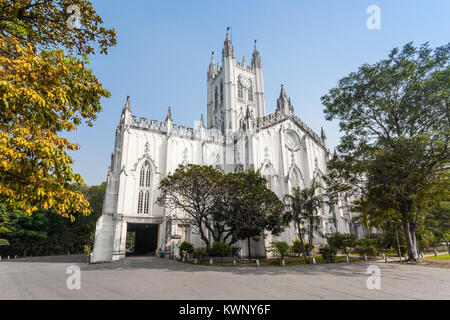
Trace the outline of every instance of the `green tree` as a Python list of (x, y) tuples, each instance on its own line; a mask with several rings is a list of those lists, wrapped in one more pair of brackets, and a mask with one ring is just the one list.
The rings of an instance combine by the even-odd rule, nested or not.
[(283, 218), (284, 205), (275, 194), (271, 190), (267, 188), (267, 180), (258, 172), (248, 170), (240, 173), (231, 173), (226, 176), (226, 184), (228, 189), (231, 190), (228, 194), (228, 204), (224, 222), (230, 229), (235, 240), (247, 240), (249, 259), (251, 258), (251, 253), (250, 244), (252, 238), (262, 237), (267, 230), (277, 237), (284, 229), (286, 224)]
[[(309, 248), (313, 248), (313, 241), (316, 234), (320, 236), (320, 225), (322, 220), (319, 214), (319, 210), (324, 207), (325, 204), (328, 203), (326, 194), (321, 192), (321, 187), (317, 182), (313, 181), (311, 187), (302, 189), (298, 188), (293, 188), (293, 195), (284, 195), (284, 200), (287, 210), (284, 217), (289, 223), (293, 222), (297, 230), (299, 238), (302, 243), (307, 239)], [(306, 250), (306, 246), (302, 246), (306, 264), (311, 262), (311, 250)]]
[(430, 208), (428, 213), (426, 217), (426, 229), (432, 232), (436, 240), (445, 242), (450, 255), (450, 202), (444, 201), (445, 202), (440, 202)]
[(333, 158), (330, 162), (329, 167), (336, 185), (342, 191), (361, 198), (381, 210), (376, 214), (394, 212), (401, 221), (408, 248), (409, 261), (419, 261), (416, 240), (417, 223), (421, 220), (421, 216), (431, 199), (444, 194), (438, 188), (448, 186), (449, 138), (449, 90), (450, 78), (449, 55), (450, 44), (431, 50), (427, 44), (417, 48), (410, 43), (401, 50), (394, 48), (388, 58), (371, 65), (366, 64), (340, 81), (338, 85), (322, 98), (327, 120), (339, 120), (340, 128), (344, 133), (338, 148), (340, 155)]
[(215, 207), (221, 196), (220, 189), (221, 173), (210, 166), (202, 166), (190, 164), (186, 166), (180, 165), (175, 172), (161, 181), (159, 186), (160, 194), (157, 200), (158, 204), (170, 210), (181, 210), (185, 215), (182, 219), (186, 222), (198, 227), (201, 239), (204, 241), (208, 252), (211, 248), (211, 243), (205, 230), (208, 230), (213, 236), (214, 241), (219, 242), (222, 240), (220, 235), (214, 230), (213, 212), (215, 212)]
[(0, 203), (0, 225), (3, 225), (4, 237), (9, 241), (10, 246), (0, 249), (1, 252), (6, 254), (23, 256), (32, 254), (32, 256), (73, 253), (82, 253), (85, 245), (92, 246), (96, 227), (96, 221), (102, 212), (102, 201), (105, 189), (105, 182), (102, 185), (89, 187), (71, 187), (82, 193), (88, 200), (93, 211), (91, 215), (86, 216), (80, 213), (74, 213), (74, 221), (67, 219), (53, 212), (38, 211), (31, 216), (20, 210), (15, 210), (10, 208), (4, 203)]
[(349, 257), (349, 251), (355, 246), (356, 238), (354, 235), (350, 234), (341, 234), (336, 232), (326, 237), (328, 245), (331, 247), (335, 248), (343, 253), (348, 257)]

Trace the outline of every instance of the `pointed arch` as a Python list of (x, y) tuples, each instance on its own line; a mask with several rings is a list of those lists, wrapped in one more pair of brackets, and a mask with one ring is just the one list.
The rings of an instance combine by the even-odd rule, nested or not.
[(301, 188), (301, 189), (305, 188), (305, 185), (303, 177), (299, 168), (298, 168), (296, 164), (292, 165), (289, 171), (287, 179), (288, 181), (288, 188), (290, 194), (294, 188)]
[(134, 208), (134, 212), (138, 214), (151, 214), (153, 211), (153, 193), (155, 184), (156, 168), (153, 161), (147, 153), (143, 158), (142, 158), (136, 163), (134, 171), (139, 173), (138, 179), (139, 179), (137, 186), (135, 202)]

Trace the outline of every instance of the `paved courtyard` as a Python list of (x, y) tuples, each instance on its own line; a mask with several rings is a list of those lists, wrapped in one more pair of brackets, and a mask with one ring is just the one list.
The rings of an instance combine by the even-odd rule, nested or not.
[[(187, 265), (165, 259), (153, 257), (147, 258), (131, 258), (110, 264), (92, 265), (83, 264), (84, 256), (62, 256), (54, 257), (19, 259), (0, 262), (0, 299), (221, 299), (383, 299), (450, 299), (450, 269), (445, 269), (393, 264), (377, 264), (381, 270), (381, 290), (367, 290), (367, 268), (371, 263), (363, 263), (299, 266), (280, 268), (234, 268)], [(67, 290), (66, 281), (71, 275), (65, 272), (70, 265), (78, 265), (81, 270), (81, 290)]]

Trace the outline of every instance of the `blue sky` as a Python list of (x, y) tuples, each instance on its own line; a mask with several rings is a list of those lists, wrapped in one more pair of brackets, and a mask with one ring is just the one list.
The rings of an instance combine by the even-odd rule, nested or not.
[[(105, 179), (114, 145), (114, 134), (126, 96), (131, 95), (131, 107), (134, 115), (164, 121), (168, 106), (172, 106), (172, 116), (176, 124), (192, 127), (202, 113), (206, 114), (206, 74), (212, 50), (216, 52), (216, 61), (221, 59), (221, 51), (227, 27), (231, 25), (236, 58), (241, 61), (243, 55), (250, 62), (254, 39), (258, 39), (258, 46), (263, 62), (267, 113), (273, 113), (282, 82), (285, 86), (287, 93), (291, 98), (296, 114), (318, 133), (323, 126), (331, 149), (339, 143), (340, 134), (338, 124), (325, 120), (320, 98), (336, 85), (338, 80), (365, 63), (373, 63), (385, 57), (393, 47), (401, 47), (412, 40), (417, 46), (428, 41), (432, 47), (443, 45), (450, 40), (450, 0), (399, 0), (393, 1), (369, 0), (341, 0), (337, 1), (289, 0), (272, 1), (258, 0), (156, 0), (94, 0), (94, 6), (103, 19), (106, 26), (116, 28), (118, 35), (118, 43), (107, 56), (99, 55), (92, 57), (92, 68), (104, 87), (111, 91), (111, 98), (103, 100), (103, 110), (92, 128), (84, 126), (67, 136), (81, 145), (81, 150), (71, 153), (75, 161), (75, 170), (81, 174), (88, 185), (99, 184)], [(365, 11), (369, 5), (378, 5), (381, 10), (381, 30), (370, 30), (365, 26), (369, 15)]]

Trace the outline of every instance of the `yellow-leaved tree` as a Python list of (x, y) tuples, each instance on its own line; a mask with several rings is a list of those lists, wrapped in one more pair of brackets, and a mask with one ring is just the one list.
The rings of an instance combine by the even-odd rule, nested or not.
[[(54, 211), (66, 217), (72, 218), (74, 212), (90, 214), (89, 204), (80, 192), (73, 188), (73, 184), (84, 184), (80, 175), (72, 172), (73, 159), (68, 155), (67, 150), (76, 150), (80, 147), (63, 136), (65, 132), (73, 131), (84, 122), (91, 126), (101, 108), (101, 98), (111, 95), (103, 87), (88, 67), (87, 55), (94, 53), (93, 43), (97, 42), (101, 53), (106, 54), (108, 46), (115, 45), (115, 30), (101, 27), (102, 20), (93, 9), (90, 1), (80, 0), (63, 1), (23, 0), (14, 1), (0, 0), (0, 200), (7, 203), (10, 207), (23, 209), (29, 214), (41, 209)], [(69, 28), (66, 22), (69, 17), (67, 7), (74, 4), (81, 12), (80, 24), (77, 29)], [(48, 27), (48, 20), (52, 22), (53, 29)]]

